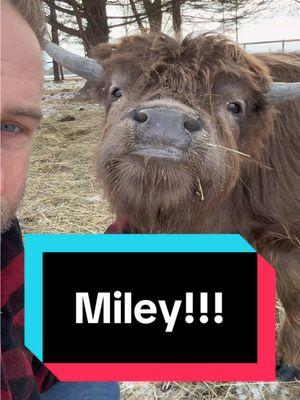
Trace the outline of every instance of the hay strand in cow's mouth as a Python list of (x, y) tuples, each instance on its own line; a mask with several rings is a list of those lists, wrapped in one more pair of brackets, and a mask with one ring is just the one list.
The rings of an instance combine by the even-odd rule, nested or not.
[(204, 194), (202, 186), (199, 178), (197, 179), (198, 181), (198, 186), (199, 192), (197, 189), (196, 193), (199, 197), (200, 195), (200, 201), (203, 201), (204, 199)]
[(208, 146), (212, 147), (216, 147), (221, 148), (225, 150), (230, 151), (239, 155), (246, 156), (244, 157), (250, 158), (252, 157), (248, 154), (241, 152), (237, 150), (232, 149), (224, 146), (215, 144), (207, 143)]
[(264, 164), (257, 160), (253, 159), (252, 158), (250, 155), (227, 147), (215, 144), (207, 143), (208, 146), (212, 147), (216, 147), (221, 148), (225, 150), (233, 152), (239, 155), (241, 155), (247, 157), (247, 161), (258, 164), (261, 168), (264, 168), (268, 170), (274, 170), (273, 168), (265, 164)]

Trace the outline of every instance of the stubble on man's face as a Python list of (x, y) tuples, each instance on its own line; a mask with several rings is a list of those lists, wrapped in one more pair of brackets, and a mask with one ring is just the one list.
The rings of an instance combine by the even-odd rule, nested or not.
[(41, 104), (43, 81), (43, 71), (40, 46), (36, 37), (29, 25), (11, 4), (5, 1), (1, 3), (1, 184), (0, 188), (1, 196), (1, 233), (5, 232), (9, 227), (14, 217), (22, 199), (24, 193), (34, 132), (38, 125), (41, 118)]
[(19, 208), (24, 195), (25, 189), (25, 184), (24, 187), (19, 196), (14, 204), (7, 204), (4, 198), (1, 202), (1, 234), (5, 233), (11, 226), (12, 222), (16, 215), (16, 213), (18, 209)]

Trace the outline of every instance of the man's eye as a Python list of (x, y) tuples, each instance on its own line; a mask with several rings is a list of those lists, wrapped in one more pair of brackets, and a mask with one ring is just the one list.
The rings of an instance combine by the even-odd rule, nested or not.
[(1, 131), (14, 134), (20, 133), (23, 130), (17, 126), (13, 124), (6, 123), (2, 123), (1, 126)]
[(112, 99), (112, 101), (115, 101), (122, 97), (123, 93), (122, 89), (118, 88), (114, 88), (111, 93)]

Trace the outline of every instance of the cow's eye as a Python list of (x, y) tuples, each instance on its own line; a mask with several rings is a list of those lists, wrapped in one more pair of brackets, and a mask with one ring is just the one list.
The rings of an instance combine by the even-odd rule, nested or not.
[(118, 88), (114, 88), (111, 93), (112, 102), (113, 101), (115, 101), (122, 97), (123, 93), (122, 89)]
[(227, 111), (228, 111), (231, 113), (236, 115), (241, 114), (244, 112), (245, 108), (245, 103), (242, 101), (231, 101), (233, 102), (228, 102), (226, 106)]

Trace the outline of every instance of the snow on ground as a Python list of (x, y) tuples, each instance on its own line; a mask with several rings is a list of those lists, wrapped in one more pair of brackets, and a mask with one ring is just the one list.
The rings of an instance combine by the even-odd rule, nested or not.
[(95, 103), (91, 103), (84, 101), (82, 97), (79, 93), (80, 89), (84, 86), (85, 80), (78, 78), (71, 79), (66, 79), (65, 81), (58, 83), (51, 81), (45, 81), (44, 86), (44, 92), (42, 105), (43, 115), (47, 117), (55, 114), (58, 116), (63, 115), (62, 111), (64, 108), (64, 102), (66, 102), (66, 108), (69, 110), (75, 109), (73, 110), (80, 109), (82, 105), (82, 107), (92, 109), (99, 109), (99, 105)]

